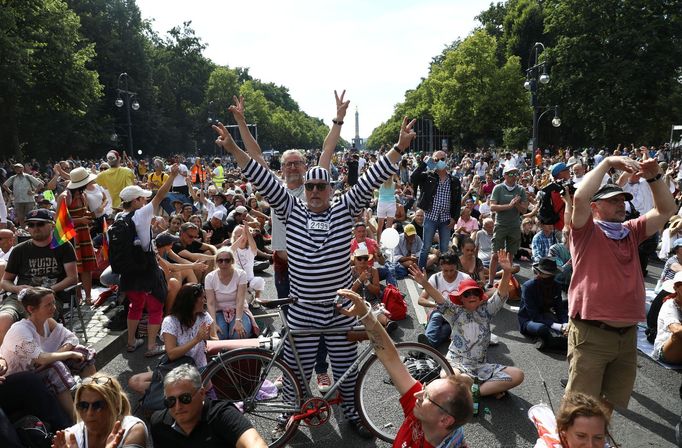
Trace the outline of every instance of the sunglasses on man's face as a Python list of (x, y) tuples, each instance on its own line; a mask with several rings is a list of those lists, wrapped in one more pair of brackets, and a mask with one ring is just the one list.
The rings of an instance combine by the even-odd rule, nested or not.
[(166, 408), (171, 409), (176, 406), (177, 401), (184, 405), (187, 405), (191, 403), (195, 394), (197, 393), (199, 389), (193, 393), (184, 393), (177, 396), (164, 397), (164, 404)]
[(87, 412), (91, 408), (96, 412), (103, 410), (106, 406), (106, 402), (103, 400), (96, 400), (98, 401), (91, 402), (83, 401), (79, 401), (76, 405), (77, 410), (81, 412)]
[(219, 264), (224, 263), (228, 263), (228, 264), (232, 262), (233, 260), (230, 258), (217, 258), (216, 261)]
[(304, 188), (308, 191), (313, 191), (316, 187), (318, 191), (325, 191), (328, 185), (329, 184), (323, 183), (306, 183)]
[(355, 260), (362, 261), (367, 261), (369, 260), (369, 256), (359, 256), (355, 257), (357, 259)]

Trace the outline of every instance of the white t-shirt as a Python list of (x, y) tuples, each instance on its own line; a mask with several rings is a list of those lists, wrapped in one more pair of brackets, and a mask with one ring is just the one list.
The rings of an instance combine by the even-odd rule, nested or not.
[(235, 266), (233, 275), (229, 283), (227, 284), (222, 283), (218, 275), (219, 270), (215, 270), (206, 275), (205, 282), (205, 289), (214, 291), (217, 305), (216, 306), (217, 310), (236, 309), (237, 291), (239, 285), (246, 285), (248, 282), (246, 273)]
[[(277, 216), (273, 208), (271, 212), (271, 218), (272, 226), (271, 233), (272, 237), (271, 242), (271, 250), (286, 251), (286, 228), (284, 224)], [(302, 185), (294, 190), (287, 189), (287, 191), (295, 197), (305, 202), (305, 195), (304, 186)]]
[(145, 251), (150, 252), (153, 250), (151, 246), (151, 223), (154, 216), (154, 205), (150, 202), (139, 209), (135, 210), (132, 220), (136, 228), (137, 236), (140, 240), (141, 246)]
[(254, 277), (254, 273), (253, 269), (254, 267), (255, 255), (248, 246), (246, 248), (242, 249), (234, 247), (231, 248), (234, 254), (235, 258), (235, 266), (241, 269), (245, 272), (247, 277), (247, 281), (251, 281)]
[(654, 344), (654, 357), (659, 357), (663, 344), (670, 338), (672, 334), (668, 327), (672, 324), (681, 322), (682, 318), (682, 312), (673, 298), (665, 301), (660, 310), (657, 321), (657, 335)]
[(444, 298), (448, 299), (449, 294), (454, 294), (458, 289), (460, 282), (466, 279), (472, 279), (469, 275), (458, 271), (456, 278), (453, 282), (447, 282), (441, 272), (434, 274), (429, 278), (428, 282), (442, 294)]
[(484, 178), (488, 168), (488, 163), (484, 161), (480, 161), (476, 163), (475, 167), (475, 171), (478, 176), (482, 179)]
[[(96, 184), (94, 184), (94, 189), (85, 189), (85, 195), (87, 202), (89, 210), (98, 218), (105, 214), (110, 215), (112, 214), (112, 208), (111, 206), (112, 202), (110, 198), (107, 190)], [(102, 204), (106, 197), (107, 202), (103, 209), (101, 213), (97, 214), (97, 211)]]
[(186, 178), (188, 174), (188, 169), (186, 165), (182, 163), (178, 165), (179, 169), (179, 175), (174, 178), (173, 180), (172, 187), (179, 187), (186, 186)]
[[(132, 415), (124, 416), (121, 426), (124, 431), (121, 442), (116, 448), (125, 446), (125, 440), (131, 428), (140, 422), (144, 427), (147, 444), (146, 446), (152, 448), (152, 441), (145, 423), (140, 419)], [(88, 444), (84, 437), (85, 433), (84, 422), (82, 421), (66, 429), (67, 432), (75, 435), (78, 448), (88, 448)]]
[[(166, 316), (163, 320), (160, 333), (162, 339), (165, 332), (176, 337), (177, 347), (186, 344), (194, 339), (202, 325), (206, 323), (210, 325), (214, 322), (212, 318), (206, 311), (198, 316), (193, 326), (189, 329), (183, 327), (178, 318), (172, 315)], [(206, 353), (206, 343), (205, 342), (194, 345), (185, 355), (194, 359), (197, 367), (202, 367), (207, 364)]]

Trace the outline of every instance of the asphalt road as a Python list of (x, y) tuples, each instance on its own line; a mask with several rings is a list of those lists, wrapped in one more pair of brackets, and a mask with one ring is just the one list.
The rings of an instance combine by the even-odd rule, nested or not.
[[(525, 372), (525, 381), (504, 399), (484, 398), (481, 403), (481, 414), (465, 428), (466, 439), (470, 447), (531, 447), (535, 445), (536, 431), (527, 417), (527, 410), (535, 404), (543, 402), (557, 408), (564, 392), (559, 380), (567, 375), (567, 364), (564, 356), (543, 354), (537, 351), (531, 341), (519, 333), (514, 305), (507, 304), (495, 318), (493, 331), (500, 338), (500, 345), (490, 348), (488, 355), (491, 361), (519, 367)], [(615, 411), (611, 429), (615, 439), (622, 447), (675, 447), (674, 425), (679, 421), (682, 405), (679, 398), (680, 372), (665, 369), (639, 353), (637, 379), (628, 410)], [(367, 441), (356, 436), (344, 421), (339, 409), (334, 409), (334, 415), (326, 425), (314, 428), (302, 427), (288, 445), (295, 447), (316, 447), (335, 448), (389, 446), (381, 441)], [(411, 280), (400, 281), (400, 289), (408, 294), (409, 315), (392, 335), (396, 341), (416, 341), (417, 335), (423, 331), (423, 311), (414, 309), (419, 290)], [(101, 369), (117, 377), (125, 385), (132, 374), (146, 370), (157, 363), (143, 358), (142, 349), (132, 354), (121, 353)], [(649, 268), (650, 276), (646, 278), (648, 288), (653, 286), (662, 266), (657, 263)], [(269, 271), (264, 274), (266, 278), (266, 297), (276, 297), (272, 276)], [(522, 269), (518, 280), (524, 281), (530, 274), (527, 263)], [(139, 398), (131, 393), (133, 404)]]

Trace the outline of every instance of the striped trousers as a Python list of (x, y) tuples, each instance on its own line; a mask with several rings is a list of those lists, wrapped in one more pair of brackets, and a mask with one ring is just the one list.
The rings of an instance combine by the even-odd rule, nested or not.
[[(283, 340), (284, 346), (283, 354), (285, 363), (295, 371), (304, 391), (303, 383), (309, 384), (315, 363), (319, 342), (323, 337), (327, 347), (335, 383), (341, 377), (357, 358), (357, 342), (348, 342), (345, 332), (338, 334), (312, 335), (308, 336), (297, 335), (293, 337), (301, 364), (305, 375), (305, 379), (301, 378), (291, 346), (287, 339)], [(357, 319), (336, 313), (334, 303), (317, 304), (310, 301), (303, 303), (299, 301), (289, 306), (286, 314), (289, 327), (293, 329), (325, 328), (357, 325)], [(355, 409), (354, 397), (355, 387), (358, 372), (356, 368), (346, 379), (339, 388), (343, 401), (341, 405), (346, 419), (358, 421), (359, 417)], [(293, 400), (293, 389), (285, 383), (284, 388), (284, 398)], [(349, 301), (344, 307), (348, 306)]]

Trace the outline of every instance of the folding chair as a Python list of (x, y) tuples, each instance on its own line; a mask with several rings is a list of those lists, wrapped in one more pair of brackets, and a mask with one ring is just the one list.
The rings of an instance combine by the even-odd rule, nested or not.
[[(68, 310), (64, 310), (67, 305), (66, 301), (61, 301), (62, 305), (61, 310), (61, 320), (64, 325), (66, 325), (69, 330), (73, 331), (74, 310), (75, 311), (81, 327), (81, 331), (83, 335), (84, 341), (87, 345), (87, 336), (86, 327), (83, 316), (80, 297), (82, 289), (82, 283), (79, 282), (64, 289), (63, 292), (69, 295)], [(67, 317), (68, 313), (68, 326), (66, 321)]]

